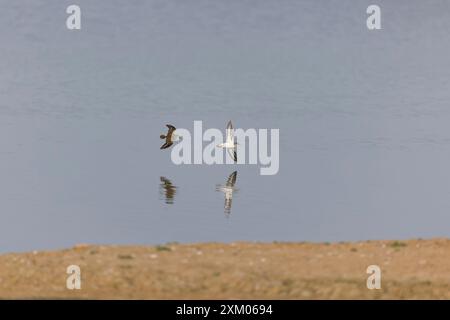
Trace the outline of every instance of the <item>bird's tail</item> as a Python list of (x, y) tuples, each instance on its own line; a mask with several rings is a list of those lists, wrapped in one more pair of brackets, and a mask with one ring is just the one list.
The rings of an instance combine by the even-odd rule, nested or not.
[(166, 135), (160, 135), (161, 140), (162, 139), (165, 139), (166, 137)]

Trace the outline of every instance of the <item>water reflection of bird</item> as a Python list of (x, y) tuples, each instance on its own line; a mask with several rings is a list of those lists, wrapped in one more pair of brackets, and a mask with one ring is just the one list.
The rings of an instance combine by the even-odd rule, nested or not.
[(161, 180), (160, 187), (160, 193), (165, 195), (165, 203), (168, 204), (172, 204), (174, 203), (174, 199), (176, 192), (177, 187), (173, 185), (171, 181), (168, 179), (164, 177), (160, 177), (160, 182)]
[(224, 211), (227, 216), (231, 213), (232, 201), (233, 191), (237, 191), (238, 190), (234, 188), (236, 182), (237, 176), (237, 171), (234, 171), (234, 172), (230, 174), (227, 180), (225, 185), (217, 185), (216, 190), (224, 193), (225, 197)]
[(230, 156), (234, 161), (235, 162), (237, 162), (237, 151), (236, 153), (237, 148), (237, 144), (235, 141), (234, 136), (234, 132), (231, 120), (230, 120), (227, 125), (226, 132), (226, 139), (225, 143), (220, 143), (222, 144), (217, 145), (217, 147), (226, 149)]
[(161, 149), (165, 149), (170, 147), (173, 143), (173, 141), (176, 141), (176, 139), (178, 136), (174, 133), (176, 129), (175, 127), (169, 124), (165, 125), (168, 127), (168, 131), (166, 135), (160, 135), (160, 138), (166, 140), (164, 144), (159, 148)]

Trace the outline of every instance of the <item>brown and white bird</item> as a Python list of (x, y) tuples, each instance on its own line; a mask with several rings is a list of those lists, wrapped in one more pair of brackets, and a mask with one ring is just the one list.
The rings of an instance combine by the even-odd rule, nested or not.
[(168, 131), (166, 135), (160, 135), (160, 138), (166, 140), (164, 144), (160, 147), (160, 149), (164, 149), (168, 148), (172, 145), (174, 140), (175, 140), (176, 136), (173, 132), (177, 129), (172, 125), (168, 124), (166, 126), (168, 127)]

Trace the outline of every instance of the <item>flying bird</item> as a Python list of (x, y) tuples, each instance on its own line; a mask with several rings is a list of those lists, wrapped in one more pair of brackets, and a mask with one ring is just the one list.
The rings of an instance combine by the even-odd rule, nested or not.
[(175, 136), (174, 132), (176, 129), (173, 125), (167, 124), (166, 126), (168, 127), (168, 131), (166, 135), (160, 135), (160, 138), (166, 140), (164, 144), (159, 148), (161, 149), (165, 149), (170, 147), (175, 139), (176, 135)]
[(237, 162), (237, 151), (236, 153), (237, 143), (235, 142), (234, 135), (234, 131), (231, 120), (227, 123), (226, 134), (226, 139), (225, 143), (222, 143), (216, 146), (218, 147), (226, 149), (231, 158), (236, 162)]
[(232, 205), (232, 201), (233, 191), (237, 191), (234, 186), (235, 186), (237, 175), (237, 171), (234, 171), (234, 172), (230, 174), (225, 184), (226, 185), (219, 185), (216, 187), (216, 191), (220, 191), (224, 193), (225, 197), (225, 202), (224, 206), (225, 212), (228, 216), (230, 214)]

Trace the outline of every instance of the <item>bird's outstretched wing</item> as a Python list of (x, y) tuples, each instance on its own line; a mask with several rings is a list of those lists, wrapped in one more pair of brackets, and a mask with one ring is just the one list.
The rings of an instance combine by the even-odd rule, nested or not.
[(234, 143), (234, 132), (231, 120), (227, 123), (226, 134), (226, 143)]
[(173, 143), (172, 141), (168, 142), (167, 140), (160, 148), (161, 149), (165, 149), (170, 147)]
[(228, 187), (234, 187), (234, 186), (236, 182), (237, 175), (237, 171), (234, 171), (234, 172), (230, 174), (227, 180), (226, 185)]
[(167, 126), (169, 130), (168, 129), (168, 134), (166, 135), (170, 136), (172, 133), (172, 132), (176, 130), (176, 129), (173, 125), (167, 124), (165, 125)]
[(236, 148), (232, 149), (231, 148), (227, 148), (227, 151), (230, 156), (234, 161), (235, 162), (237, 162), (237, 155)]

